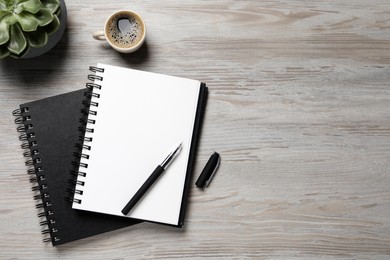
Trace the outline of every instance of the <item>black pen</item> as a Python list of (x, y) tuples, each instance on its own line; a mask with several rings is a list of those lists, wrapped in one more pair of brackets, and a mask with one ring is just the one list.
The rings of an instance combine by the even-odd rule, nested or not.
[(174, 151), (170, 153), (162, 163), (156, 167), (156, 168), (153, 172), (145, 182), (139, 189), (126, 205), (122, 210), (121, 212), (125, 215), (127, 215), (130, 211), (138, 202), (158, 178), (167, 168), (179, 152), (181, 151), (182, 143), (174, 150)]

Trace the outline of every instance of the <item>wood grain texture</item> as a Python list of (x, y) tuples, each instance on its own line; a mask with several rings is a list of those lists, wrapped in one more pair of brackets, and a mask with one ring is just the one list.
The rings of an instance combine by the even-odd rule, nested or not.
[[(0, 204), (0, 258), (79, 259), (235, 258), (318, 259), (390, 258), (390, 51), (390, 4), (388, 0), (316, 1), (248, 1), (219, 0), (201, 1), (84, 1), (66, 0), (69, 19), (66, 34), (59, 44), (48, 54), (33, 60), (0, 60)], [(82, 88), (86, 81), (88, 66), (98, 62), (197, 79), (208, 83), (210, 93), (195, 170), (196, 178), (212, 152), (217, 151), (222, 155), (222, 164), (209, 188), (203, 191), (192, 186), (184, 229), (179, 229), (146, 223), (71, 243), (56, 248), (43, 244), (31, 190), (11, 112), (21, 103)], [(123, 55), (92, 39), (92, 33), (101, 28), (107, 15), (119, 9), (131, 9), (143, 15), (148, 28), (147, 43), (135, 54)]]

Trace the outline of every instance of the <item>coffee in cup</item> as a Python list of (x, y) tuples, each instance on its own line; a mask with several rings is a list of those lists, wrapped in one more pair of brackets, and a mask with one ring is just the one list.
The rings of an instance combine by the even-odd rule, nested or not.
[(125, 10), (121, 10), (114, 13), (108, 17), (105, 23), (103, 31), (98, 31), (93, 34), (93, 37), (98, 40), (104, 40), (108, 42), (112, 48), (120, 52), (125, 53), (129, 53), (133, 52), (137, 50), (141, 47), (145, 40), (146, 34), (146, 27), (144, 22), (141, 16), (132, 11)]

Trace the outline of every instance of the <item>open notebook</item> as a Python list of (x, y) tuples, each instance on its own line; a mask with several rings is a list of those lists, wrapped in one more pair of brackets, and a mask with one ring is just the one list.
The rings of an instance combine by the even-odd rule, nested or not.
[(207, 89), (204, 84), (199, 81), (107, 65), (98, 63), (97, 67), (91, 67), (96, 74), (88, 76), (94, 82), (88, 86), (94, 89), (90, 99), (90, 107), (80, 163), (79, 174), (77, 179), (78, 191), (74, 195), (73, 208), (125, 217), (121, 212), (123, 208), (153, 171), (178, 144), (183, 143), (182, 150), (167, 170), (158, 180), (126, 217), (179, 226), (183, 225), (186, 202), (194, 160), (198, 135), (207, 94)]

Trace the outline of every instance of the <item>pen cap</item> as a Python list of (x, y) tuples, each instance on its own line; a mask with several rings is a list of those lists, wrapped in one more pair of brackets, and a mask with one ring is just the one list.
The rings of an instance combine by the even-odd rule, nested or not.
[(215, 152), (210, 158), (206, 164), (200, 175), (195, 184), (198, 188), (203, 188), (208, 185), (217, 169), (219, 165), (220, 161), (220, 156), (219, 154)]

